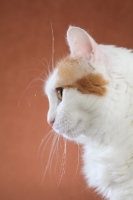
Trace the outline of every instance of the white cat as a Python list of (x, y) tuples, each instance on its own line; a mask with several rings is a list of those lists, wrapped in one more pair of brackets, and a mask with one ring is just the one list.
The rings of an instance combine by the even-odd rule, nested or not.
[(67, 32), (67, 40), (70, 50), (70, 55), (58, 62), (54, 70), (49, 77), (46, 83), (45, 90), (49, 100), (48, 122), (57, 133), (62, 135), (67, 138), (76, 142), (81, 143), (84, 149), (83, 160), (84, 164), (83, 173), (87, 181), (89, 187), (94, 187), (105, 199), (116, 200), (133, 200), (133, 54), (131, 50), (108, 45), (98, 45), (88, 33), (81, 28), (70, 26)]

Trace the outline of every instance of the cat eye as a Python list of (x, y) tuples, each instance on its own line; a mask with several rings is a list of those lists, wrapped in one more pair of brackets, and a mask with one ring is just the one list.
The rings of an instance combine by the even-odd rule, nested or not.
[(61, 87), (57, 88), (56, 87), (57, 96), (60, 101), (62, 100), (63, 94), (63, 88)]

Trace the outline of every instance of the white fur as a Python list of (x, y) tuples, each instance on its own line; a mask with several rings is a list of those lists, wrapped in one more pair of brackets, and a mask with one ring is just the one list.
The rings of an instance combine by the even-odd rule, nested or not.
[(45, 89), (47, 95), (49, 99), (49, 104), (50, 106), (48, 114), (48, 122), (49, 122), (54, 120), (53, 129), (59, 134), (61, 134), (70, 139), (82, 144), (84, 149), (83, 160), (84, 163), (83, 172), (89, 187), (93, 187), (107, 199), (114, 200), (133, 200), (133, 55), (131, 51), (123, 48), (118, 48), (114, 46), (96, 44), (94, 40), (82, 29), (75, 27), (69, 27), (67, 34), (67, 39), (70, 50), (70, 56), (78, 59), (80, 57), (83, 63), (85, 62), (92, 65), (94, 69), (94, 73), (102, 73), (104, 77), (109, 83), (107, 86), (107, 93), (105, 96), (101, 97), (91, 94), (82, 94), (75, 89), (64, 89), (63, 94), (63, 100), (59, 102), (54, 85), (58, 79), (57, 74), (57, 69), (54, 70), (47, 81)]

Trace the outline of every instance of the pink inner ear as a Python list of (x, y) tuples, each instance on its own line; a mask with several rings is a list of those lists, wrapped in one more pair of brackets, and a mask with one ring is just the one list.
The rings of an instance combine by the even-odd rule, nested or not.
[(67, 39), (71, 54), (72, 57), (90, 57), (90, 55), (94, 54), (95, 50), (95, 46), (97, 45), (88, 33), (84, 31), (84, 30), (77, 27), (70, 27), (67, 32)]

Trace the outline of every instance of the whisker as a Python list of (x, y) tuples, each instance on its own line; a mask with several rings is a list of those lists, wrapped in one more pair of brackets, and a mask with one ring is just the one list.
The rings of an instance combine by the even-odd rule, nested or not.
[(50, 20), (51, 27), (52, 37), (52, 69), (54, 69), (54, 35), (52, 23)]
[(37, 96), (37, 94), (42, 93), (43, 95), (43, 93), (42, 89), (41, 91), (37, 91), (41, 88), (38, 88), (35, 93), (34, 95), (32, 95), (29, 101), (29, 107), (30, 107), (32, 99)]
[(64, 141), (63, 139), (64, 143), (64, 149), (62, 157), (61, 166), (61, 174), (60, 179), (58, 184), (58, 188), (60, 184), (64, 174), (65, 174), (66, 166), (66, 150), (67, 146), (66, 143), (67, 145), (67, 140), (64, 138), (63, 137)]
[(79, 162), (80, 158), (79, 160), (80, 156), (80, 152), (79, 154), (80, 150), (80, 147), (78, 143), (77, 142), (78, 148), (77, 147), (78, 151), (77, 162), (77, 165), (75, 173), (73, 179), (74, 180), (77, 174), (79, 167)]
[[(47, 146), (47, 145), (52, 138), (53, 134), (51, 131), (48, 135), (47, 133), (47, 137), (45, 137), (45, 138), (41, 144), (41, 147), (44, 142), (45, 139), (46, 141), (45, 146), (43, 148), (41, 155), (41, 160), (42, 172), (44, 172), (44, 168), (43, 165), (44, 167), (43, 162), (43, 158), (44, 152)], [(40, 146), (39, 148), (41, 148)], [(39, 150), (40, 152), (40, 149)]]
[[(18, 108), (20, 105), (20, 103), (23, 96), (28, 89), (30, 89), (32, 84), (36, 81), (42, 81), (43, 82), (43, 86), (44, 85), (46, 81), (45, 81), (48, 77), (51, 72), (50, 71), (50, 66), (49, 68), (50, 64), (47, 60), (48, 59), (44, 58), (41, 60), (35, 59), (37, 58), (31, 58), (39, 62), (39, 64), (42, 64), (45, 68), (45, 70), (41, 71), (43, 70), (33, 69), (28, 69), (31, 70), (35, 70), (41, 72), (39, 76), (35, 78), (31, 81), (23, 92), (22, 92), (18, 101)], [(45, 60), (46, 64), (43, 63), (42, 60)], [(46, 71), (47, 69), (47, 73)], [(43, 79), (42, 77), (43, 75)]]
[(43, 174), (42, 183), (43, 181), (47, 171), (50, 164), (51, 157), (53, 152), (53, 150), (57, 137), (57, 135), (55, 133), (51, 147), (50, 153), (49, 156), (48, 161), (46, 165), (45, 170)]
[[(53, 130), (50, 130), (44, 137), (42, 140), (40, 145), (39, 146), (38, 151), (38, 155), (40, 151), (42, 146), (43, 145), (45, 140), (46, 140), (49, 135), (51, 135)], [(45, 143), (45, 145), (46, 145), (46, 144)]]
[(53, 148), (50, 161), (49, 167), (50, 175), (51, 173), (51, 169), (52, 163), (56, 150), (57, 145), (57, 141), (59, 136), (58, 134), (55, 134), (55, 138), (56, 136), (55, 140), (55, 144)]
[(47, 140), (44, 147), (43, 148), (41, 156), (41, 159), (43, 159), (43, 155), (49, 141), (52, 137), (53, 136), (54, 137), (55, 136), (53, 132), (53, 131), (52, 129), (48, 135), (49, 136), (44, 139)]
[(20, 103), (23, 96), (27, 90), (33, 87), (37, 86), (41, 87), (43, 86), (37, 85), (33, 85), (32, 87), (32, 84), (36, 81), (43, 81), (44, 84), (44, 80), (39, 77), (43, 74), (41, 73), (39, 76), (31, 81), (26, 88), (21, 94), (18, 102), (18, 108), (20, 105)]
[[(47, 64), (48, 68), (49, 66), (49, 64), (46, 58), (42, 58), (42, 60), (40, 60), (36, 58), (30, 57), (39, 63), (37, 66), (38, 68), (39, 64), (40, 64), (44, 66), (45, 68)], [(44, 60), (46, 63), (45, 65), (42, 61)]]
[(57, 139), (59, 140), (57, 140), (56, 149), (56, 159), (57, 157), (56, 161), (54, 174), (55, 172), (56, 174), (56, 170), (58, 161), (58, 156), (59, 158), (58, 153), (59, 149), (58, 149), (60, 138), (61, 136), (59, 134)]

